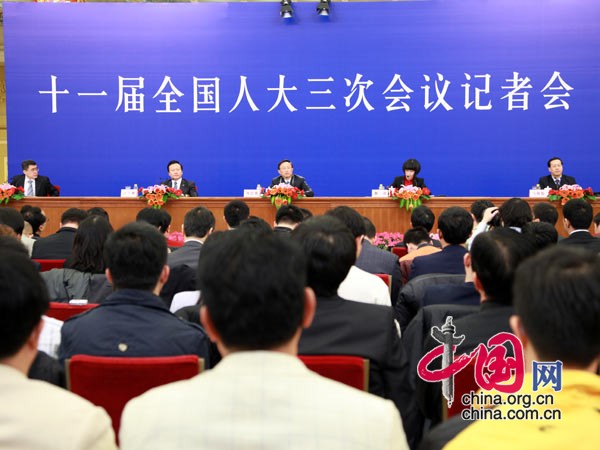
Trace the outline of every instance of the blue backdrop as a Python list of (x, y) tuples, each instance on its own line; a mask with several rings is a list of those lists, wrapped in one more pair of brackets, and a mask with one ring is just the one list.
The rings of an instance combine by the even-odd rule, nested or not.
[(317, 17), (314, 4), (296, 4), (293, 21), (281, 20), (277, 3), (158, 4), (154, 3), (70, 4), (4, 3), (9, 161), (9, 175), (21, 173), (20, 160), (33, 158), (65, 195), (117, 195), (123, 185), (150, 185), (165, 178), (168, 159), (182, 160), (186, 178), (198, 181), (200, 196), (239, 196), (244, 188), (268, 184), (280, 159), (292, 158), (297, 173), (305, 176), (318, 196), (364, 196), (381, 183), (389, 185), (407, 157), (420, 159), (424, 178), (435, 195), (523, 196), (546, 170), (546, 160), (557, 154), (565, 161), (565, 173), (576, 177), (581, 185), (598, 187), (600, 124), (600, 5), (597, 0), (548, 1), (498, 0), (491, 2), (459, 0), (447, 1), (375, 3), (332, 3), (330, 19)]

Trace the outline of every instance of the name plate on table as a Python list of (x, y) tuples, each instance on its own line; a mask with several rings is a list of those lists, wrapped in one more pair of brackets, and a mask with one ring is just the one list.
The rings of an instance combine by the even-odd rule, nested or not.
[(243, 197), (248, 198), (260, 198), (261, 196), (261, 190), (259, 189), (244, 189), (243, 193)]
[(121, 189), (121, 192), (120, 197), (127, 198), (133, 198), (138, 197), (138, 190), (129, 188), (130, 189), (124, 188), (126, 189)]
[(529, 197), (534, 198), (544, 198), (548, 197), (548, 193), (550, 189), (551, 188), (548, 188), (544, 189), (530, 189), (529, 192)]
[(389, 196), (389, 191), (386, 189), (372, 189), (372, 194), (370, 195), (374, 198), (390, 197)]

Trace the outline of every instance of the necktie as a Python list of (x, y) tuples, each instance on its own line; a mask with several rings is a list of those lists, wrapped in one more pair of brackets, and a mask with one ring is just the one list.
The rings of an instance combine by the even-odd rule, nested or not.
[(555, 182), (556, 187), (560, 187), (560, 179), (556, 179), (554, 180)]
[(174, 189), (178, 190), (179, 189), (179, 185), (180, 181), (175, 181), (174, 184)]
[(33, 180), (28, 180), (28, 185), (27, 187), (26, 196), (34, 196), (33, 187)]

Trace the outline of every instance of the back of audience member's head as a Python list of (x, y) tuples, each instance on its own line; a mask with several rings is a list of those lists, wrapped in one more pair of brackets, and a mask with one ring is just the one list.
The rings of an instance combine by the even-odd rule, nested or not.
[(496, 206), (491, 201), (487, 200), (477, 200), (471, 204), (470, 211), (474, 218), (474, 220), (478, 223), (482, 222), (484, 212), (488, 208)]
[(136, 217), (136, 221), (148, 223), (158, 229), (163, 234), (167, 232), (171, 223), (172, 218), (169, 213), (162, 209), (157, 209), (148, 207), (139, 211)]
[(71, 261), (69, 267), (78, 271), (99, 274), (104, 273), (105, 267), (103, 252), (106, 240), (113, 231), (113, 229), (109, 222), (102, 216), (90, 216), (81, 223), (75, 235), (71, 255)]
[(18, 237), (14, 230), (9, 226), (4, 224), (0, 224), (0, 236), (6, 236), (11, 237), (15, 239), (18, 239)]
[(537, 203), (533, 206), (532, 210), (533, 220), (541, 222), (545, 222), (550, 224), (554, 226), (557, 222), (559, 217), (558, 212), (555, 206), (550, 203), (545, 202), (541, 203)]
[(300, 224), (292, 233), (292, 238), (300, 243), (307, 258), (307, 275), (308, 285), (313, 289), (317, 296), (328, 297), (336, 295), (338, 287), (346, 277), (356, 258), (356, 241), (347, 226), (337, 218), (328, 215), (314, 217)]
[(523, 234), (529, 238), (536, 248), (537, 251), (541, 250), (549, 246), (557, 243), (558, 239), (558, 233), (555, 227), (549, 223), (545, 222), (529, 222), (522, 229)]
[(499, 213), (504, 227), (513, 227), (522, 228), (527, 223), (532, 221), (532, 214), (531, 209), (528, 203), (522, 199), (518, 198), (511, 198), (502, 204), (499, 209)]
[(274, 234), (258, 234), (239, 228), (237, 232), (225, 233), (217, 239), (207, 239), (198, 268), (198, 283), (204, 305), (212, 323), (224, 345), (231, 350), (267, 350), (276, 348), (290, 341), (302, 326), (304, 310), (304, 296), (306, 281), (306, 260), (297, 243), (281, 239)]
[(43, 213), (40, 207), (28, 205), (26, 205), (21, 209), (21, 213), (25, 221), (31, 225), (33, 235), (38, 236), (40, 232), (41, 227), (47, 222), (47, 217)]
[(24, 225), (24, 219), (22, 215), (16, 210), (12, 208), (0, 208), (0, 223), (8, 226), (13, 229), (13, 230), (18, 236), (22, 236)]
[(563, 204), (563, 215), (565, 219), (569, 221), (572, 227), (577, 230), (588, 229), (592, 223), (593, 217), (593, 210), (591, 205), (586, 201), (582, 199), (572, 199)]
[(277, 211), (275, 217), (275, 223), (278, 225), (296, 226), (304, 220), (304, 217), (301, 210), (297, 206), (293, 205), (282, 205)]
[(156, 286), (167, 259), (167, 245), (165, 237), (155, 227), (143, 222), (135, 222), (126, 225), (110, 235), (106, 241), (104, 249), (104, 260), (113, 280), (113, 284), (116, 289), (134, 289), (150, 291)]
[(376, 228), (372, 221), (367, 217), (363, 215), (363, 220), (365, 228), (365, 236), (370, 239), (375, 239), (376, 235)]
[(435, 222), (435, 216), (432, 210), (428, 207), (424, 205), (420, 205), (412, 211), (410, 220), (412, 228), (421, 227), (425, 228), (427, 232), (431, 232)]
[(454, 206), (446, 209), (441, 213), (438, 219), (438, 227), (442, 234), (441, 238), (447, 243), (451, 245), (459, 245), (464, 244), (471, 234), (473, 227), (473, 219), (470, 213), (465, 208)]
[(472, 268), (484, 291), (487, 299), (506, 305), (512, 305), (512, 287), (515, 271), (519, 263), (535, 252), (534, 244), (525, 236), (511, 229), (499, 227), (476, 236), (470, 249)]
[[(31, 335), (35, 327), (39, 325), (42, 316), (48, 308), (49, 304), (46, 286), (22, 245), (22, 250), (18, 250), (5, 246), (0, 241), (0, 360), (16, 355), (25, 344)], [(16, 244), (20, 244), (13, 238), (2, 236), (1, 238), (9, 239)]]
[(600, 227), (600, 213), (599, 213), (594, 216), (593, 221), (596, 226), (596, 227)]
[(303, 220), (305, 220), (309, 218), (313, 217), (313, 213), (309, 210), (305, 208), (300, 208), (301, 213), (302, 211), (303, 216)]
[(519, 266), (514, 285), (514, 302), (516, 313), (525, 332), (534, 348), (538, 358), (543, 361), (561, 360), (568, 367), (587, 368), (600, 354), (600, 334), (597, 327), (600, 322), (600, 258), (582, 249), (565, 246), (556, 246), (539, 253)]
[(365, 235), (365, 225), (362, 217), (357, 211), (350, 207), (346, 206), (339, 206), (326, 212), (326, 216), (334, 217), (338, 219), (346, 225), (350, 230), (352, 234), (355, 238)]
[(87, 210), (88, 216), (100, 216), (107, 220), (106, 221), (110, 222), (109, 214), (108, 213), (104, 208), (100, 207), (92, 207)]
[(237, 228), (240, 224), (240, 223), (248, 218), (250, 214), (249, 206), (244, 201), (240, 200), (231, 200), (224, 208), (224, 217), (226, 222), (230, 228)]
[(431, 238), (429, 234), (425, 228), (421, 227), (410, 228), (404, 235), (403, 238), (403, 243), (406, 245), (411, 244), (417, 246), (424, 243), (431, 243)]
[(195, 207), (186, 213), (184, 217), (183, 229), (186, 236), (201, 238), (205, 237), (215, 226), (215, 218), (212, 212), (208, 209), (204, 207)]
[[(27, 249), (18, 238), (12, 229), (9, 228), (13, 234), (6, 234), (0, 235), (0, 251), (11, 252), (17, 252), (29, 256), (28, 250)], [(2, 227), (6, 227), (4, 224)]]
[(87, 212), (81, 209), (77, 208), (69, 208), (62, 213), (61, 218), (61, 224), (65, 224), (70, 223), (79, 225), (87, 216)]
[(273, 230), (267, 222), (261, 218), (256, 216), (250, 216), (249, 218), (241, 222), (237, 228), (238, 229), (245, 230), (258, 233), (265, 233), (270, 234)]

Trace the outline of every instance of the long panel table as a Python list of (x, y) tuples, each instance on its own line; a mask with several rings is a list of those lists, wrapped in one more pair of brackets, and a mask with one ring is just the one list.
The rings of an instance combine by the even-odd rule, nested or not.
[[(41, 206), (49, 220), (42, 236), (53, 233), (58, 229), (62, 212), (68, 208), (75, 207), (85, 209), (97, 206), (105, 208), (110, 216), (110, 220), (115, 229), (134, 220), (138, 211), (147, 206), (142, 200), (134, 198), (102, 197), (35, 197), (9, 203), (9, 207), (18, 209), (27, 204)], [(319, 197), (298, 200), (295, 204), (303, 208), (309, 209), (315, 215), (322, 214), (334, 207), (342, 205), (351, 206), (372, 220), (378, 231), (396, 231), (403, 232), (410, 228), (410, 212), (399, 208), (398, 202), (387, 198), (353, 197)], [(207, 198), (199, 197), (197, 198), (183, 198), (169, 201), (164, 208), (172, 215), (171, 231), (181, 231), (184, 215), (190, 209), (197, 206), (204, 206), (211, 210), (216, 217), (216, 230), (227, 230), (223, 215), (223, 207), (234, 198), (226, 197), (217, 197)], [(497, 207), (509, 198), (459, 197), (435, 197), (424, 203), (431, 208), (437, 217), (446, 207), (459, 206), (469, 209), (474, 200), (485, 199), (492, 200)], [(250, 208), (251, 215), (260, 217), (272, 224), (274, 220), (276, 209), (267, 199), (253, 198), (244, 198)], [(565, 235), (562, 225), (562, 211), (560, 205), (556, 202), (560, 217), (556, 227), (560, 234)], [(524, 198), (531, 205), (548, 201), (544, 199)], [(600, 211), (600, 200), (592, 202), (595, 215)]]

